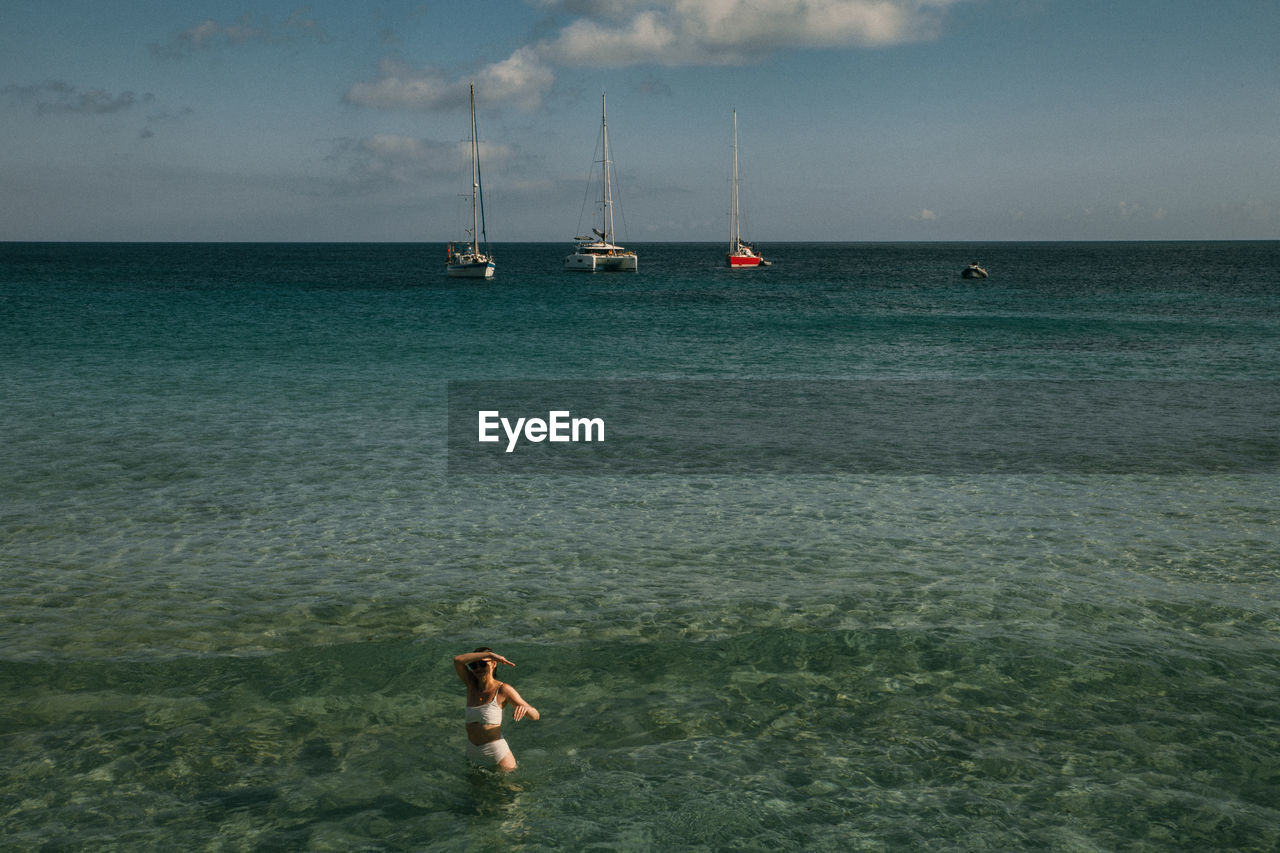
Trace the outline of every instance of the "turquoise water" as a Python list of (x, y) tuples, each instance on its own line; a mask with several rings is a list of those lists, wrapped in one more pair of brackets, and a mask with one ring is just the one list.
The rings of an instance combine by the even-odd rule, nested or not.
[[(447, 280), (439, 245), (0, 245), (0, 613), (0, 846), (13, 849), (584, 850), (1272, 850), (1280, 846), (1280, 476), (1266, 464), (1222, 474), (1019, 474), (462, 476), (446, 474), (446, 383), (454, 379), (600, 379), (1276, 381), (1280, 376), (1280, 244), (777, 245), (770, 270), (722, 271), (720, 245), (641, 245), (641, 273), (626, 277), (559, 273), (564, 245), (499, 245), (496, 282)], [(503, 727), (521, 766), (510, 779), (469, 768), (463, 758), (462, 693), (449, 658), (478, 645), (491, 645), (518, 665), (504, 674), (543, 717)], [(963, 282), (957, 272), (975, 258), (993, 272), (987, 282)]]

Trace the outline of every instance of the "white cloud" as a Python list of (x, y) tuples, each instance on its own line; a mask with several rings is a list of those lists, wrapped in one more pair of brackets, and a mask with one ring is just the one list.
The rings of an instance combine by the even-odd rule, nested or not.
[(404, 63), (385, 59), (381, 66), (379, 79), (372, 82), (358, 82), (351, 86), (345, 96), (346, 101), (353, 104), (385, 109), (427, 110), (443, 106), (455, 106), (465, 101), (465, 84), (458, 81), (451, 81), (441, 72), (431, 69), (416, 69)]
[(709, 65), (748, 62), (779, 49), (880, 46), (935, 38), (947, 8), (961, 0), (661, 0), (530, 0), (572, 19), (550, 38), (518, 47), (508, 58), (481, 69), (469, 78), (433, 68), (413, 68), (399, 61), (383, 61), (378, 79), (353, 84), (344, 97), (349, 103), (383, 109), (428, 110), (465, 104), (468, 78), (476, 81), (478, 95), (489, 102), (512, 102), (532, 110), (552, 87), (555, 67), (621, 67), (637, 65)]
[(612, 26), (592, 20), (578, 20), (566, 27), (555, 41), (543, 48), (543, 52), (554, 57), (560, 64), (599, 67), (619, 67), (648, 62), (669, 62), (688, 59), (689, 43), (656, 12), (646, 11), (619, 26)]
[[(371, 82), (358, 82), (350, 87), (344, 97), (348, 103), (376, 108), (418, 111), (464, 106), (469, 102), (469, 79), (452, 79), (440, 69), (419, 69), (402, 62), (387, 60), (382, 63), (379, 79)], [(553, 71), (541, 62), (531, 49), (522, 47), (505, 60), (487, 66), (474, 75), (478, 99), (493, 102), (508, 101), (535, 108), (553, 81)]]
[(883, 46), (936, 37), (946, 8), (959, 0), (781, 0), (654, 0), (593, 7), (593, 14), (575, 20), (541, 48), (546, 57), (564, 65), (611, 67), (645, 63), (692, 65), (745, 62), (781, 48)]
[(477, 91), (485, 100), (522, 102), (531, 108), (536, 107), (541, 98), (550, 88), (554, 80), (554, 73), (537, 55), (532, 48), (525, 47), (516, 51), (506, 60), (489, 66), (482, 70), (476, 79)]

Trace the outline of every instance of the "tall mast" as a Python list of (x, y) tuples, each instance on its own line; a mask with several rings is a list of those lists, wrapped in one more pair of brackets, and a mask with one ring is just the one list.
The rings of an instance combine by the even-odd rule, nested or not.
[(478, 173), (478, 155), (477, 134), (475, 114), (474, 84), (470, 85), (471, 133), (472, 186), (473, 217), (472, 240), (472, 249), (473, 253), (479, 252), (479, 239), (477, 205), (477, 195), (479, 186)]
[(602, 125), (603, 147), (603, 209), (604, 213), (603, 224), (605, 233), (604, 240), (607, 244), (612, 241), (613, 227), (613, 221), (611, 205), (610, 178), (610, 167), (608, 143), (605, 93), (602, 92)]
[(736, 108), (733, 112), (733, 151), (731, 181), (731, 238), (730, 251), (736, 251), (739, 243), (739, 233), (738, 164)]

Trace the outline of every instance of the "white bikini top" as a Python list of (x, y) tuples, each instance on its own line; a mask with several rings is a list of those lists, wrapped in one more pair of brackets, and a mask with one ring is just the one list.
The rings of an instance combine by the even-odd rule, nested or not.
[(464, 718), (465, 723), (471, 723), (475, 722), (487, 725), (500, 725), (502, 721), (502, 709), (498, 702), (498, 697), (496, 693), (488, 703), (482, 705), (465, 707)]

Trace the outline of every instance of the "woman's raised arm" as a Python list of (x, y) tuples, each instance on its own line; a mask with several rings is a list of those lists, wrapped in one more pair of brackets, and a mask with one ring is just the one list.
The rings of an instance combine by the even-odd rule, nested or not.
[(540, 719), (540, 714), (534, 706), (527, 704), (513, 686), (504, 683), (502, 690), (513, 704), (513, 721), (518, 721), (527, 715), (531, 719), (536, 721)]
[(455, 670), (461, 680), (466, 684), (472, 684), (475, 678), (468, 668), (470, 664), (480, 660), (490, 659), (514, 667), (514, 664), (502, 656), (491, 651), (477, 651), (456, 655), (453, 659)]

